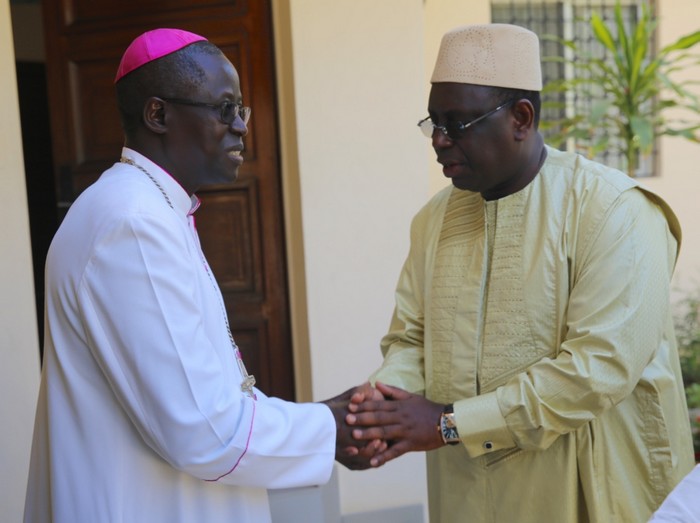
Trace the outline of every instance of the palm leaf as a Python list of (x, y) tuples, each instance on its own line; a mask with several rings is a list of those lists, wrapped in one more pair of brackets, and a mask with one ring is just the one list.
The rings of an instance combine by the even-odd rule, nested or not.
[[(589, 24), (596, 41), (609, 53), (609, 58), (602, 59), (592, 53), (583, 53), (573, 41), (550, 35), (550, 39), (570, 51), (573, 59), (548, 57), (546, 61), (566, 64), (574, 69), (573, 78), (561, 79), (546, 85), (543, 94), (550, 98), (567, 91), (576, 92), (577, 99), (604, 100), (591, 104), (584, 112), (552, 122), (541, 123), (542, 129), (548, 131), (547, 139), (563, 143), (572, 137), (587, 155), (594, 155), (603, 150), (619, 151), (634, 168), (638, 151), (648, 151), (652, 148), (655, 137), (663, 134), (682, 137), (700, 144), (700, 103), (693, 89), (699, 84), (700, 80), (693, 79), (676, 82), (672, 77), (678, 72), (700, 65), (700, 57), (693, 49), (700, 41), (700, 30), (681, 37), (650, 57), (650, 44), (658, 22), (644, 4), (638, 21), (627, 30), (622, 14), (622, 8), (619, 1), (615, 4), (614, 21), (606, 23), (596, 12), (592, 14)], [(697, 119), (687, 122), (677, 119), (670, 121), (663, 116), (668, 109), (682, 109)], [(570, 108), (561, 99), (545, 104), (549, 108)], [(628, 167), (628, 171), (632, 176), (634, 169)]]

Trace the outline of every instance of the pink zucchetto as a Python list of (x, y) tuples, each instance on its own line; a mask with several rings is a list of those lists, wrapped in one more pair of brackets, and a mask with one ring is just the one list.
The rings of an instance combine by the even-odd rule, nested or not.
[(206, 41), (207, 39), (199, 35), (179, 29), (162, 28), (146, 32), (136, 38), (129, 46), (123, 54), (114, 82), (118, 81), (127, 74), (140, 67), (154, 60), (170, 54), (198, 41)]
[(484, 24), (458, 27), (446, 33), (443, 37), (431, 81), (432, 83), (451, 82), (536, 91), (542, 90), (542, 81), (539, 40), (536, 34), (522, 27), (508, 24)]

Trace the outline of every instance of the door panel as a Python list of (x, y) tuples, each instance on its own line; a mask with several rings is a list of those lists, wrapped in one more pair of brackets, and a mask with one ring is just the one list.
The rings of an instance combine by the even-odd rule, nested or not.
[(221, 287), (234, 336), (241, 349), (249, 372), (255, 374), (260, 388), (268, 394), (293, 400), (294, 386), (284, 247), (281, 183), (279, 172), (272, 31), (269, 0), (153, 0), (146, 2), (131, 0), (43, 0), (47, 51), (47, 74), (59, 218), (76, 196), (117, 160), (123, 141), (115, 99), (113, 81), (121, 55), (131, 41), (144, 31), (158, 27), (176, 27), (204, 35), (221, 48), (239, 72), (244, 102), (253, 108), (239, 180), (234, 183), (206, 187), (198, 192), (203, 204), (196, 214), (197, 227), (204, 251)]
[(199, 0), (195, 2), (188, 0), (150, 0), (146, 2), (139, 2), (116, 0), (74, 0), (65, 2), (61, 11), (61, 22), (65, 27), (72, 26), (91, 26), (101, 23), (106, 23), (113, 27), (115, 23), (122, 25), (129, 25), (135, 22), (148, 23), (155, 19), (170, 15), (185, 18), (219, 17), (245, 16), (249, 8), (247, 0), (228, 1), (224, 0)]

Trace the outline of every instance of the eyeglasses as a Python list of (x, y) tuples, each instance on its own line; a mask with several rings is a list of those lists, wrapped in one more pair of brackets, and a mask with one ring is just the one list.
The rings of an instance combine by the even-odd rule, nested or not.
[(439, 129), (443, 134), (453, 141), (461, 139), (464, 135), (467, 129), (473, 125), (497, 112), (504, 107), (512, 103), (515, 100), (509, 100), (483, 115), (469, 122), (465, 123), (457, 121), (449, 122), (442, 126), (434, 124), (431, 120), (429, 116), (418, 122), (418, 125), (424, 135), (428, 138), (432, 138), (435, 129)]
[(235, 120), (238, 115), (246, 125), (249, 121), (252, 110), (252, 108), (237, 104), (229, 100), (216, 104), (195, 101), (175, 98), (168, 98), (160, 97), (164, 101), (175, 104), (199, 107), (208, 107), (219, 111), (219, 118), (222, 123), (230, 126)]

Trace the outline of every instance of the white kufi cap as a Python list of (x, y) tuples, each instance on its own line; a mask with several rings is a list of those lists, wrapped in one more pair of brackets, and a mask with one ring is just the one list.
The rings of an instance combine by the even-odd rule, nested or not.
[(453, 29), (443, 36), (432, 77), (430, 83), (452, 82), (537, 91), (542, 90), (542, 81), (539, 42), (536, 34), (522, 27), (508, 24), (466, 25)]

